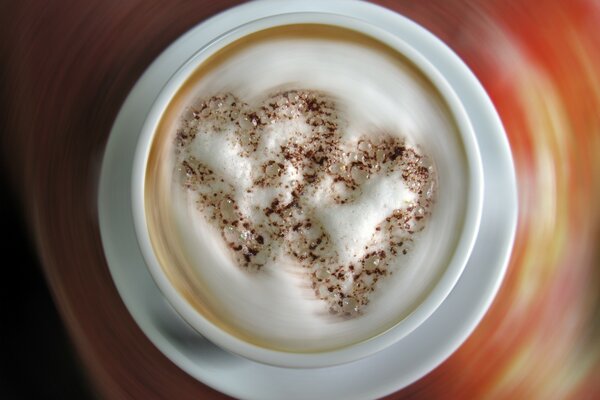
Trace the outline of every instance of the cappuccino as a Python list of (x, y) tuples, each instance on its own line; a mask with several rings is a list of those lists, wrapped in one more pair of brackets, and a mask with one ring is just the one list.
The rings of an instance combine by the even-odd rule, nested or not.
[(454, 120), (439, 92), (423, 74), (398, 52), (367, 36), (346, 29), (314, 24), (276, 27), (249, 35), (223, 48), (199, 66), (174, 96), (161, 120), (150, 151), (145, 182), (145, 205), (149, 232), (154, 251), (168, 279), (198, 312), (228, 333), (261, 347), (290, 352), (315, 352), (336, 349), (373, 338), (401, 321), (417, 307), (437, 282), (452, 255), (465, 212), (467, 166)]

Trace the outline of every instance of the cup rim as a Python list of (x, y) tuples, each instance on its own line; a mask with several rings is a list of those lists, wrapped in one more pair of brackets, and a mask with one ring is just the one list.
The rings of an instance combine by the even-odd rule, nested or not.
[[(132, 209), (136, 238), (145, 262), (157, 286), (176, 312), (199, 333), (223, 349), (261, 363), (282, 367), (303, 368), (326, 367), (351, 362), (368, 356), (382, 350), (403, 338), (428, 319), (450, 293), (464, 270), (476, 240), (483, 206), (483, 169), (477, 141), (468, 116), (454, 90), (437, 69), (414, 48), (395, 35), (371, 23), (339, 14), (314, 11), (278, 14), (250, 21), (220, 35), (198, 50), (170, 77), (159, 93), (146, 116), (135, 150), (131, 183)], [(164, 111), (179, 88), (192, 72), (215, 52), (247, 35), (266, 29), (294, 24), (320, 24), (349, 29), (371, 37), (389, 46), (407, 58), (436, 88), (447, 105), (456, 124), (466, 156), (469, 183), (466, 199), (466, 210), (460, 237), (448, 264), (443, 273), (424, 300), (408, 315), (390, 328), (364, 341), (341, 348), (312, 353), (295, 353), (264, 348), (245, 341), (219, 328), (193, 308), (175, 288), (166, 275), (155, 255), (148, 231), (144, 198), (146, 167), (155, 132)]]

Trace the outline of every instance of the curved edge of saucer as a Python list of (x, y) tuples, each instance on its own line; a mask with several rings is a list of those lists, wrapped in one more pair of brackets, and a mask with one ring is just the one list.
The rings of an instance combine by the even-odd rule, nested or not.
[[(330, 379), (360, 366), (396, 365), (398, 373), (387, 376), (371, 387), (355, 388), (347, 393), (350, 398), (379, 397), (396, 391), (420, 378), (444, 361), (464, 342), (476, 327), (489, 307), (499, 288), (506, 270), (516, 230), (517, 208), (515, 173), (507, 140), (500, 120), (489, 98), (473, 74), (451, 50), (431, 34), (413, 22), (384, 8), (365, 3), (340, 1), (322, 2), (310, 1), (294, 2), (263, 1), (244, 4), (209, 19), (189, 31), (160, 55), (139, 80), (123, 105), (112, 129), (102, 166), (99, 196), (99, 218), (102, 240), (110, 271), (123, 301), (138, 324), (155, 345), (171, 360), (193, 376), (212, 387), (233, 396), (251, 398), (277, 397), (282, 392), (259, 390), (251, 393), (247, 390), (254, 376), (247, 370), (251, 367), (289, 380), (309, 381), (318, 386), (318, 375), (325, 370)], [(486, 275), (472, 263), (488, 250), (479, 238), (469, 264), (469, 275), (460, 278), (455, 289), (441, 307), (455, 307), (459, 304), (466, 304), (460, 294), (461, 287), (472, 285), (470, 281), (485, 282), (473, 302), (473, 294), (471, 289), (469, 302), (475, 303), (462, 319), (460, 326), (441, 317), (438, 311), (423, 325), (391, 349), (349, 365), (312, 371), (289, 370), (261, 365), (229, 355), (222, 355), (237, 365), (240, 382), (232, 384), (231, 379), (223, 379), (218, 371), (212, 376), (193, 359), (171, 343), (154, 320), (162, 313), (174, 312), (160, 299), (152, 299), (150, 305), (144, 302), (149, 294), (133, 293), (131, 283), (138, 279), (152, 279), (143, 276), (147, 271), (128, 265), (128, 261), (140, 262), (139, 249), (125, 250), (123, 242), (134, 237), (132, 216), (115, 205), (129, 204), (128, 195), (114, 188), (128, 188), (129, 180), (118, 175), (125, 167), (131, 172), (131, 154), (127, 154), (135, 145), (140, 118), (150, 106), (157, 93), (154, 87), (164, 79), (165, 72), (175, 64), (167, 61), (188, 56), (193, 39), (239, 23), (250, 18), (272, 15), (275, 8), (277, 13), (321, 10), (356, 16), (368, 21), (375, 21), (419, 49), (424, 55), (442, 71), (469, 111), (477, 110), (477, 115), (472, 122), (475, 132), (481, 132), (481, 126), (494, 127), (495, 132), (484, 137), (478, 135), (487, 173), (495, 176), (502, 175), (496, 182), (503, 187), (504, 203), (515, 205), (503, 215), (501, 246), (496, 246), (495, 267), (488, 270)], [(422, 353), (421, 362), (407, 366), (398, 363), (399, 351), (418, 343), (415, 350), (422, 351), (427, 339), (414, 339), (420, 335), (426, 338), (440, 326), (454, 331), (444, 347), (435, 349), (435, 355)], [(489, 187), (486, 178), (486, 209), (496, 208), (489, 204), (490, 194), (498, 194), (498, 187)], [(310, 395), (335, 397), (342, 394), (325, 390), (312, 390)], [(493, 148), (499, 150), (495, 160), (484, 159)], [(442, 54), (448, 59), (441, 63)], [(490, 167), (491, 161), (500, 166)], [(151, 290), (152, 282), (146, 289)]]

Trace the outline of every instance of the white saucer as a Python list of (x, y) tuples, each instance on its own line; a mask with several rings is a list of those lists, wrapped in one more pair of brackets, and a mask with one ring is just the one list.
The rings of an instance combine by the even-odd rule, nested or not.
[[(516, 183), (510, 149), (499, 118), (489, 98), (473, 74), (451, 50), (426, 30), (409, 20), (386, 9), (363, 2), (306, 0), (302, 1), (263, 1), (247, 3), (218, 15), (200, 24), (179, 39), (157, 58), (136, 84), (123, 105), (111, 131), (102, 166), (99, 193), (99, 218), (102, 241), (109, 268), (121, 297), (135, 320), (151, 341), (173, 362), (195, 378), (224, 393), (238, 398), (259, 399), (362, 399), (382, 397), (406, 386), (419, 379), (440, 364), (464, 342), (486, 312), (499, 287), (505, 272), (516, 229), (517, 213)], [(460, 279), (451, 294), (429, 319), (401, 341), (388, 349), (360, 361), (336, 367), (313, 369), (288, 369), (262, 365), (225, 352), (197, 334), (179, 317), (164, 299), (145, 265), (135, 237), (131, 206), (131, 174), (134, 150), (144, 119), (159, 91), (172, 74), (194, 53), (214, 38), (244, 23), (260, 18), (283, 13), (315, 11), (349, 16), (375, 24), (398, 36), (419, 51), (442, 73), (462, 101), (476, 133), (483, 163), (485, 188), (480, 231), (471, 257)]]

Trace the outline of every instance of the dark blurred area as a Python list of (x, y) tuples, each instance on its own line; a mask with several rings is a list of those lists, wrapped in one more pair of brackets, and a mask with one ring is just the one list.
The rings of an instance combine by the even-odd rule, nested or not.
[[(2, 319), (0, 326), (0, 399), (6, 400), (19, 399), (90, 399), (95, 397), (84, 373), (72, 341), (69, 337), (48, 287), (31, 234), (26, 223), (24, 206), (19, 200), (8, 174), (14, 168), (6, 164), (11, 161), (5, 155), (9, 151), (3, 151), (0, 160), (0, 220), (2, 224), (2, 247), (4, 276), (0, 279), (0, 315)], [(4, 146), (8, 141), (8, 136), (18, 134), (10, 131), (8, 124), (11, 98), (7, 90), (9, 77), (4, 62), (0, 62), (0, 145)], [(0, 27), (0, 60), (5, 60), (7, 55), (6, 33)], [(8, 1), (0, 5), (0, 15), (8, 15)]]
[(2, 174), (2, 194), (0, 198), (0, 204), (3, 235), (4, 275), (0, 281), (0, 313), (2, 320), (0, 331), (0, 398), (4, 400), (21, 399), (87, 399), (94, 398), (70, 339), (60, 318), (46, 282), (23, 218), (22, 208), (17, 201), (12, 190), (9, 189), (5, 178)]

